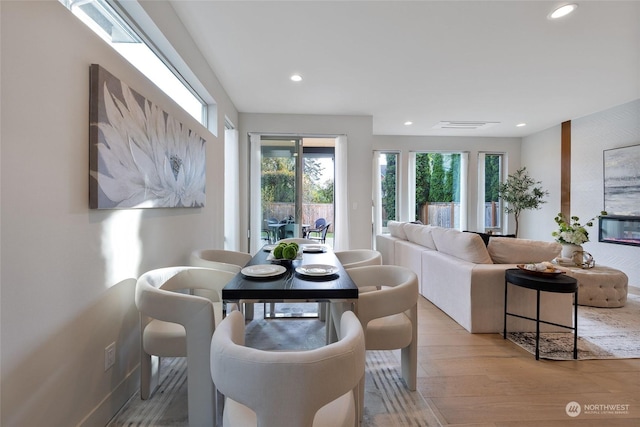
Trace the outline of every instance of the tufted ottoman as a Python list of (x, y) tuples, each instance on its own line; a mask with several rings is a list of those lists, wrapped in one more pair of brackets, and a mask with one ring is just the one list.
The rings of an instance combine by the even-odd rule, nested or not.
[(609, 308), (621, 307), (626, 305), (628, 285), (628, 276), (623, 272), (613, 268), (603, 266), (599, 266), (589, 269), (584, 269), (579, 267), (561, 266), (560, 268), (566, 271), (566, 274), (577, 279), (579, 287), (578, 294), (578, 304), (586, 306)]

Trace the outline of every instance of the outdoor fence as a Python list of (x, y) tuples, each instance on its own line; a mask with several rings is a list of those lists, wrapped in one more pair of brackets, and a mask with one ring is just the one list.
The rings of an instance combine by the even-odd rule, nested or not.
[[(317, 218), (325, 218), (327, 222), (334, 223), (334, 204), (302, 204), (302, 216), (301, 220), (302, 224), (307, 224), (313, 226)], [(273, 218), (280, 221), (289, 217), (290, 216), (295, 218), (295, 205), (292, 203), (263, 203), (263, 219)], [(332, 230), (333, 226), (329, 228)]]
[[(455, 202), (448, 202), (436, 203), (435, 202), (424, 204), (421, 210), (420, 220), (426, 224), (430, 224), (448, 228), (459, 228), (460, 204)], [(501, 227), (499, 203), (495, 202), (487, 202), (484, 207), (485, 213), (485, 229), (495, 229)]]

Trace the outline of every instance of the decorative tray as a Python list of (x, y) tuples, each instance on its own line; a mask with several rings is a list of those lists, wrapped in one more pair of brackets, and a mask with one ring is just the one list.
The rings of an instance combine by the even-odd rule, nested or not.
[(517, 267), (524, 272), (532, 275), (541, 276), (556, 276), (560, 274), (565, 274), (565, 271), (556, 268), (552, 269), (553, 270), (549, 269), (542, 271), (530, 270), (526, 268), (524, 264), (518, 264)]

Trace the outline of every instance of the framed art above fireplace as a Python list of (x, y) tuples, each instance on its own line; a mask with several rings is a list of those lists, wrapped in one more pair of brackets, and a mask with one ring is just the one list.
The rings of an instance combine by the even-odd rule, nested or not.
[(611, 215), (626, 216), (640, 216), (640, 145), (636, 145), (606, 150), (603, 151), (604, 180), (604, 210)]

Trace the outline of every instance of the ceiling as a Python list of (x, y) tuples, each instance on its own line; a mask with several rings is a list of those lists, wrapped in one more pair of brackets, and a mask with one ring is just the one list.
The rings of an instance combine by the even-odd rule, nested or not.
[[(373, 117), (373, 133), (377, 135), (445, 135), (523, 137), (574, 119), (640, 98), (640, 2), (580, 1), (578, 9), (567, 17), (553, 21), (546, 17), (560, 2), (530, 1), (201, 1), (175, 0), (170, 2), (239, 111), (247, 113), (362, 115)], [(437, 128), (442, 121), (494, 122), (490, 126), (474, 129)], [(300, 83), (293, 83), (288, 77), (297, 72), (304, 78)]]

